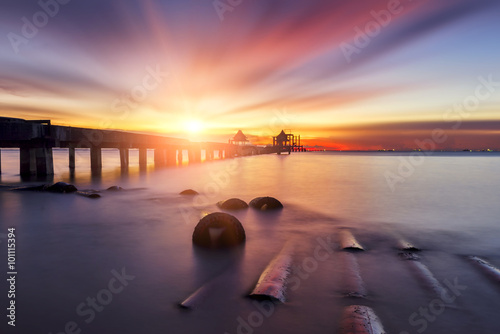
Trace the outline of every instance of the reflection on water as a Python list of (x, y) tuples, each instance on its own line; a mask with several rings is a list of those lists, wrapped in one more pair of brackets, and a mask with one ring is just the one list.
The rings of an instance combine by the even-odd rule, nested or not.
[[(465, 255), (480, 255), (500, 267), (500, 224), (498, 154), (445, 154), (429, 157), (392, 192), (383, 174), (398, 169), (401, 154), (304, 153), (287, 156), (268, 155), (209, 162), (189, 166), (156, 169), (150, 163), (144, 172), (139, 169), (137, 152), (130, 151), (131, 166), (125, 173), (120, 169), (118, 151), (104, 151), (101, 176), (92, 176), (87, 152), (83, 151), (73, 174), (67, 167), (67, 151), (54, 150), (56, 181), (72, 182), (80, 189), (92, 188), (102, 190), (115, 184), (129, 190), (121, 192), (103, 192), (98, 200), (67, 194), (0, 191), (0, 234), (10, 226), (16, 226), (19, 264), (19, 330), (23, 332), (60, 333), (68, 321), (75, 321), (84, 333), (237, 333), (242, 321), (259, 325), (250, 327), (254, 333), (335, 333), (343, 306), (359, 303), (373, 307), (389, 332), (415, 332), (419, 329), (408, 321), (409, 317), (436, 298), (414, 274), (411, 267), (397, 255), (397, 240), (402, 237), (422, 248), (421, 260), (439, 281), (457, 279), (467, 290), (434, 321), (429, 323), (425, 333), (495, 333), (497, 327), (494, 321), (499, 305), (500, 290), (464, 259)], [(213, 252), (193, 247), (191, 240), (193, 228), (203, 214), (218, 211), (215, 202), (233, 197), (249, 201), (255, 197), (268, 195), (279, 199), (286, 205), (284, 210), (270, 213), (249, 209), (233, 213), (245, 227), (248, 242), (232, 252)], [(286, 305), (276, 305), (271, 316), (250, 318), (259, 310), (253, 301), (244, 297), (254, 286), (262, 271), (288, 240), (294, 240), (294, 289), (288, 291)], [(341, 228), (349, 228), (367, 251), (354, 254), (368, 295), (366, 299), (342, 298), (341, 289), (345, 275), (338, 237)], [(76, 306), (108, 286), (112, 271), (123, 269), (136, 278), (88, 323), (76, 313)], [(17, 151), (2, 150), (2, 184), (19, 184)], [(213, 278), (217, 283), (198, 308), (189, 312), (181, 311), (176, 305)], [(315, 255), (325, 240), (332, 244), (333, 252), (321, 251), (323, 261)], [(187, 187), (200, 191), (199, 197), (178, 196)], [(0, 289), (6, 291), (6, 282), (1, 282)], [(147, 160), (152, 163), (152, 151)]]

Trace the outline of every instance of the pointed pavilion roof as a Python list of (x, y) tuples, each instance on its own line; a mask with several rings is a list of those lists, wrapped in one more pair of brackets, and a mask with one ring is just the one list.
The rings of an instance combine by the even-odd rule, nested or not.
[(277, 137), (275, 137), (279, 140), (277, 141), (285, 141), (287, 139), (287, 135), (285, 133), (283, 129)]
[(237, 134), (233, 137), (233, 141), (238, 142), (244, 142), (248, 141), (247, 137), (245, 136), (241, 130), (238, 130)]

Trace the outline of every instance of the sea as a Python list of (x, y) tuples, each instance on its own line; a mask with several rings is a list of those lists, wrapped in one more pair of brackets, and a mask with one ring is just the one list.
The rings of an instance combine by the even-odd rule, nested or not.
[[(121, 170), (118, 150), (103, 150), (103, 170), (97, 176), (91, 172), (88, 149), (77, 150), (77, 166), (72, 172), (68, 167), (68, 151), (54, 148), (54, 175), (52, 179), (24, 180), (19, 176), (19, 150), (2, 149), (0, 188), (0, 285), (1, 333), (81, 334), (242, 333), (343, 333), (344, 310), (350, 305), (363, 305), (372, 308), (387, 333), (499, 333), (500, 285), (469, 257), (476, 256), (500, 268), (500, 152), (305, 152), (280, 155), (273, 154), (222, 159), (155, 169), (152, 151), (148, 152), (148, 167), (139, 168), (137, 151), (130, 150), (130, 168)], [(248, 202), (260, 196), (273, 196), (284, 204), (284, 209), (276, 211), (260, 211), (252, 208), (229, 212), (241, 222), (246, 232), (246, 243), (234, 249), (210, 250), (193, 246), (192, 235), (196, 224), (207, 214), (220, 211), (216, 202), (236, 197)], [(262, 273), (285, 245), (291, 245), (293, 264), (289, 271), (284, 302), (255, 300), (248, 297)], [(77, 195), (11, 190), (16, 187), (31, 186), (60, 181), (74, 184), (78, 189), (100, 191), (101, 198), (93, 199)], [(348, 229), (365, 251), (347, 251), (340, 248), (340, 232)], [(363, 283), (366, 293), (362, 296), (345, 293), (351, 279)], [(406, 240), (421, 250), (413, 252), (398, 250), (398, 240)], [(196, 301), (191, 309), (180, 308), (179, 304), (194, 293)], [(181, 196), (179, 192), (194, 188), (199, 196)], [(8, 254), (9, 239), (15, 239), (15, 254)], [(436, 286), (445, 287), (446, 298), (437, 292)], [(105, 191), (112, 186), (122, 187), (122, 191)]]

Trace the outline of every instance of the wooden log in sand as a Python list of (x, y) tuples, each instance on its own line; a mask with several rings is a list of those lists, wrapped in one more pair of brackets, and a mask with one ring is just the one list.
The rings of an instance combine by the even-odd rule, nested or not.
[(381, 334), (386, 333), (380, 320), (375, 313), (370, 307), (357, 305), (352, 305), (345, 308), (343, 312), (341, 322), (340, 329), (340, 333), (345, 334)]
[(409, 260), (408, 263), (413, 267), (417, 274), (423, 281), (426, 286), (431, 289), (436, 293), (439, 298), (443, 298), (443, 296), (447, 296), (448, 291), (436, 278), (428, 268), (428, 267), (419, 261), (415, 260)]
[(494, 266), (485, 260), (476, 256), (469, 256), (468, 258), (490, 278), (498, 283), (500, 283), (500, 269)]
[(287, 279), (290, 274), (293, 261), (292, 254), (292, 250), (290, 244), (286, 244), (279, 254), (270, 262), (261, 275), (254, 289), (250, 294), (251, 297), (258, 298), (267, 297), (281, 302), (285, 302), (285, 296)]
[(397, 247), (399, 250), (406, 251), (420, 251), (421, 249), (417, 247), (413, 244), (405, 239), (401, 238), (400, 238), (397, 243)]
[(341, 293), (347, 297), (357, 297), (361, 298), (366, 297), (367, 293), (366, 287), (364, 282), (361, 276), (359, 266), (356, 258), (354, 254), (348, 252), (344, 252), (341, 256), (343, 264), (343, 279), (342, 284)]
[(340, 231), (340, 240), (341, 248), (345, 250), (359, 250), (363, 251), (364, 249), (351, 232), (351, 231), (345, 229)]
[(182, 308), (189, 309), (193, 309), (199, 306), (206, 298), (210, 291), (214, 290), (215, 281), (216, 283), (217, 278), (215, 278), (211, 280), (204, 284), (178, 305)]

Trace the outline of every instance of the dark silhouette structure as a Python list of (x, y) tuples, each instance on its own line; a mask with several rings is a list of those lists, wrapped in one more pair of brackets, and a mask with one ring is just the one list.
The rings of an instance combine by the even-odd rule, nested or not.
[(249, 144), (249, 139), (248, 141), (247, 136), (245, 136), (241, 130), (238, 130), (238, 131), (235, 136), (231, 139), (229, 140), (229, 144), (240, 145), (245, 145)]
[(143, 168), (147, 166), (147, 149), (154, 149), (154, 162), (157, 167), (182, 164), (182, 151), (188, 151), (189, 163), (201, 162), (203, 149), (207, 160), (213, 160), (217, 150), (219, 159), (231, 158), (236, 155), (236, 145), (223, 143), (193, 142), (186, 140), (155, 135), (133, 133), (122, 131), (93, 129), (51, 125), (50, 120), (28, 120), (13, 118), (0, 117), (0, 148), (20, 148), (20, 174), (24, 176), (29, 175), (44, 176), (54, 174), (52, 148), (69, 148), (69, 168), (73, 170), (75, 166), (75, 149), (83, 148), (90, 149), (91, 166), (92, 172), (99, 172), (102, 167), (102, 161), (101, 152), (103, 148), (114, 148), (119, 149), (122, 169), (127, 169), (129, 164), (129, 148), (139, 149), (139, 166)]
[[(305, 151), (303, 147), (300, 143), (300, 135), (296, 136), (291, 133), (286, 133), (283, 129), (277, 137), (273, 137), (273, 148), (276, 150), (277, 154), (288, 152), (289, 155), (292, 151), (296, 152), (300, 152)], [(287, 131), (291, 132), (290, 130)]]

